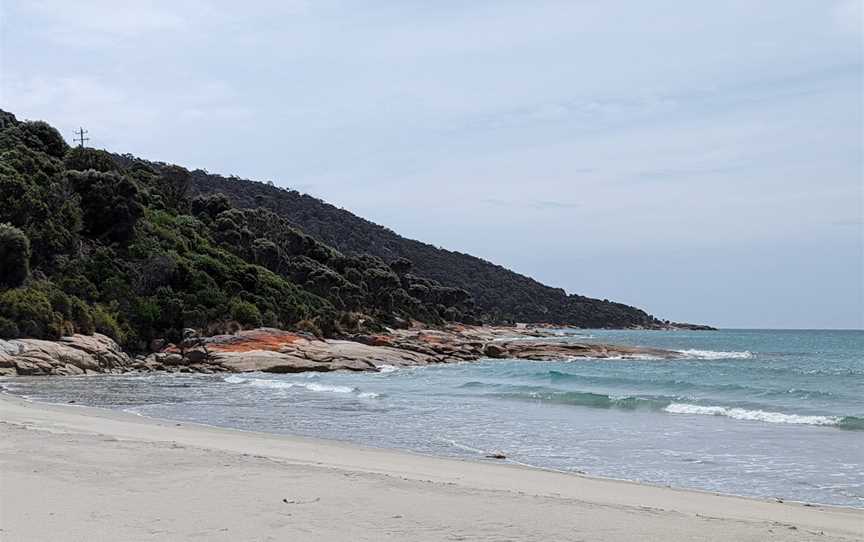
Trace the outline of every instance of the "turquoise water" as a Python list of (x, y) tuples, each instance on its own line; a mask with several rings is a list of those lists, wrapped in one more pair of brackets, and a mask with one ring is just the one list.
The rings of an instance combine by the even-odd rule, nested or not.
[(248, 429), (329, 438), (440, 455), (483, 460), (489, 452), (504, 452), (510, 461), (560, 470), (735, 494), (849, 506), (864, 507), (864, 331), (798, 331), (726, 330), (714, 332), (592, 331), (561, 331), (558, 340), (603, 342), (660, 347), (684, 352), (685, 359), (579, 359), (567, 362), (493, 361), (393, 370), (376, 374), (346, 373), (284, 375), (148, 375), (7, 379), (1, 383), (7, 390), (41, 400), (79, 403), (127, 410), (144, 415)]

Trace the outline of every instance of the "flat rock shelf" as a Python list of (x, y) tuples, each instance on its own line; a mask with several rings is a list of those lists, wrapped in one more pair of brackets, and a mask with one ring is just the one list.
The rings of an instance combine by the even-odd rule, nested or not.
[(452, 326), (442, 329), (413, 328), (376, 335), (360, 335), (337, 339), (321, 339), (305, 333), (263, 328), (241, 331), (236, 334), (197, 338), (180, 345), (169, 345), (148, 355), (132, 356), (126, 353), (110, 338), (101, 334), (68, 336), (56, 341), (30, 339), (0, 340), (0, 376), (31, 375), (73, 375), (155, 371), (212, 373), (217, 372), (259, 372), (281, 373), (346, 371), (380, 371), (383, 366), (398, 367), (473, 361), (480, 359), (522, 359), (542, 361), (566, 360), (572, 358), (637, 358), (643, 356), (671, 359), (681, 357), (679, 352), (660, 349), (593, 343), (559, 342), (545, 330), (534, 328), (511, 328), (476, 326)]

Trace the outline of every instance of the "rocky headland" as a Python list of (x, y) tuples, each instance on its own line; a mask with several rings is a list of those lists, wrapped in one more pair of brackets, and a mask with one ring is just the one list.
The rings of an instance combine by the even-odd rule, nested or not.
[(525, 328), (453, 325), (442, 329), (412, 328), (374, 335), (358, 335), (340, 339), (321, 339), (306, 333), (263, 328), (241, 331), (235, 334), (200, 337), (190, 331), (180, 345), (155, 343), (151, 354), (134, 356), (125, 352), (110, 338), (101, 334), (68, 336), (56, 341), (30, 339), (0, 340), (0, 376), (31, 375), (74, 375), (154, 371), (211, 373), (220, 372), (248, 372), (293, 373), (311, 371), (380, 371), (383, 366), (398, 367), (473, 361), (483, 359), (565, 360), (582, 357), (598, 358), (647, 356), (672, 359), (681, 356), (677, 352), (658, 349), (561, 340), (542, 328)]

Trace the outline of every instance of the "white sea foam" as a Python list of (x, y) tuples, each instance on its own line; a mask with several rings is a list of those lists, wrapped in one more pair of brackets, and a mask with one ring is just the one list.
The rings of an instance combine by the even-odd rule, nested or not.
[(460, 443), (452, 439), (438, 437), (438, 440), (445, 442), (452, 446), (456, 448), (475, 453), (480, 454), (485, 454), (488, 453), (484, 450), (476, 448), (466, 445)]
[[(567, 358), (566, 361), (571, 362), (585, 362), (586, 360), (601, 361), (614, 360), (637, 361), (654, 361), (667, 359), (662, 357), (645, 354), (617, 354), (608, 356), (600, 357), (572, 356)], [(522, 360), (526, 362), (530, 360)]]
[(754, 355), (749, 351), (715, 351), (707, 350), (689, 349), (680, 351), (678, 352), (689, 357), (708, 360), (731, 359), (749, 359)]
[(358, 393), (358, 397), (369, 398), (378, 397), (378, 394), (370, 392), (362, 393), (356, 388), (347, 386), (329, 385), (312, 382), (293, 382), (269, 379), (246, 378), (235, 376), (228, 376), (223, 379), (224, 382), (235, 384), (245, 384), (255, 387), (273, 389), (281, 389), (302, 388), (314, 392), (347, 393)]
[(321, 384), (313, 383), (299, 385), (311, 391), (320, 392), (349, 393), (356, 392), (357, 390), (356, 388), (345, 386), (333, 386)]
[(397, 366), (387, 364), (383, 364), (377, 367), (379, 373), (390, 373), (398, 370)]
[(246, 383), (251, 386), (260, 388), (279, 389), (288, 389), (296, 387), (306, 387), (306, 385), (275, 380), (255, 379), (249, 379)]
[(758, 410), (748, 410), (740, 408), (733, 408), (718, 406), (705, 406), (682, 403), (673, 403), (664, 408), (665, 412), (676, 414), (692, 414), (701, 415), (724, 416), (739, 420), (759, 421), (771, 423), (815, 425), (837, 425), (841, 419), (831, 416), (805, 415), (788, 414)]
[(644, 360), (642, 361), (660, 360), (665, 359), (661, 357), (648, 354), (621, 354), (607, 357), (600, 359), (621, 360)]

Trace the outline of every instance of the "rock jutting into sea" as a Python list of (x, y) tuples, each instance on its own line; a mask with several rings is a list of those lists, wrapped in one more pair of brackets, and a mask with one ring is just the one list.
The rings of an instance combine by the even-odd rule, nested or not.
[(112, 339), (100, 334), (89, 336), (77, 334), (54, 341), (30, 339), (0, 340), (0, 376), (29, 375), (72, 375), (153, 371), (210, 373), (219, 372), (248, 372), (293, 373), (310, 371), (325, 372), (341, 370), (356, 371), (380, 371), (383, 366), (401, 367), (491, 359), (566, 360), (572, 358), (652, 357), (670, 359), (680, 357), (678, 352), (659, 349), (594, 343), (566, 342), (557, 340), (548, 332), (535, 328), (451, 326), (445, 329), (404, 329), (376, 335), (361, 335), (340, 339), (320, 339), (306, 333), (264, 328), (242, 331), (235, 334), (199, 338), (192, 333), (179, 345), (169, 344), (148, 355), (129, 356)]
[(29, 375), (77, 375), (103, 373), (119, 373), (131, 370), (134, 360), (122, 350), (118, 344), (106, 336), (97, 333), (91, 336), (77, 334), (54, 341), (31, 339), (0, 340), (0, 376)]

